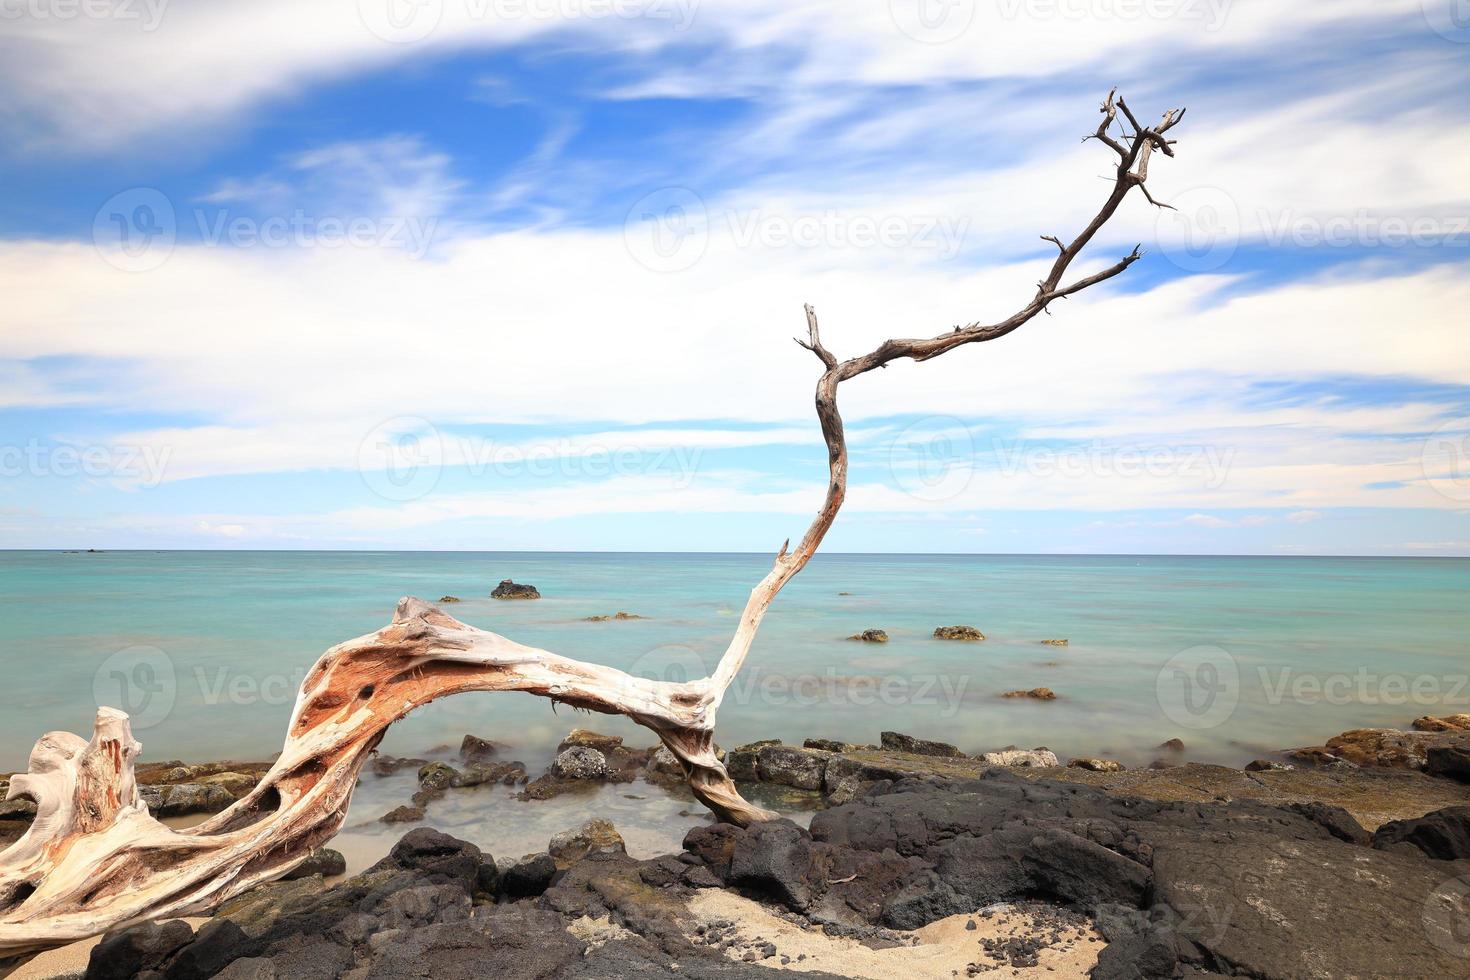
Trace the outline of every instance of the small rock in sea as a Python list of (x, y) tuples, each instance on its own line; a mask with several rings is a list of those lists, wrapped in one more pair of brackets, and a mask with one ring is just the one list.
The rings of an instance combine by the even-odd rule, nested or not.
[(1047, 639), (1040, 641), (1043, 645), (1058, 646), (1066, 646), (1070, 643), (1068, 639), (1063, 638), (1061, 639)]
[(626, 853), (625, 842), (612, 823), (606, 819), (597, 818), (588, 821), (578, 829), (560, 832), (551, 838), (547, 851), (555, 862), (557, 870), (564, 870), (591, 853)]
[(603, 614), (586, 617), (584, 621), (591, 622), (623, 621), (640, 620), (648, 618), (640, 615), (620, 611), (612, 615)]
[(466, 761), (482, 761), (497, 754), (502, 746), (498, 743), (469, 734), (465, 734), (459, 749), (459, 757)]
[(471, 787), (493, 783), (499, 783), (505, 785), (513, 785), (528, 775), (524, 763), (517, 761), (510, 762), (482, 762), (471, 763), (453, 779), (452, 786), (459, 788)]
[(610, 754), (623, 745), (622, 736), (606, 735), (591, 730), (581, 729), (574, 729), (560, 742), (557, 749), (558, 753), (562, 752), (570, 748), (580, 746), (595, 749), (605, 755)]
[(1120, 763), (1114, 760), (1095, 758), (1074, 758), (1068, 764), (1068, 768), (1076, 768), (1094, 772), (1105, 773), (1124, 771), (1125, 767)]
[(887, 632), (881, 629), (866, 629), (847, 638), (850, 640), (877, 643), (887, 643), (889, 639)]
[(1244, 767), (1245, 771), (1255, 772), (1270, 771), (1287, 771), (1294, 770), (1296, 767), (1288, 763), (1273, 760), (1257, 759), (1249, 763)]
[(942, 626), (935, 629), (933, 633), (934, 638), (947, 640), (976, 641), (984, 640), (986, 636), (976, 627), (965, 625), (955, 625), (953, 626)]
[(391, 775), (404, 768), (417, 768), (426, 764), (428, 760), (420, 758), (402, 758), (385, 755), (378, 755), (372, 758), (370, 765), (371, 771), (379, 777)]
[(439, 600), (439, 604), (456, 603), (461, 601), (460, 598), (452, 595), (443, 595)]
[(1050, 688), (1040, 687), (1027, 690), (1016, 690), (1005, 692), (1000, 697), (1007, 698), (1024, 698), (1038, 700), (1053, 700), (1058, 697)]
[(1008, 749), (995, 752), (984, 753), (979, 757), (982, 761), (992, 765), (1026, 768), (1059, 767), (1060, 761), (1050, 749), (1038, 748), (1033, 750)]
[(537, 599), (541, 597), (539, 592), (534, 586), (527, 584), (518, 584), (509, 579), (504, 579), (492, 592), (490, 597), (508, 600)]
[(1429, 716), (1424, 716), (1414, 720), (1411, 727), (1416, 731), (1423, 732), (1449, 732), (1470, 731), (1470, 713), (1459, 713), (1452, 715), (1439, 717)]
[(1182, 740), (1178, 738), (1171, 738), (1160, 744), (1158, 748), (1176, 752), (1184, 752), (1185, 746)]
[(552, 766), (552, 772), (559, 778), (573, 780), (584, 780), (597, 779), (606, 775), (608, 771), (607, 760), (603, 753), (593, 748), (578, 745), (567, 749), (558, 754)]
[(422, 806), (410, 805), (401, 805), (380, 817), (380, 822), (391, 824), (396, 823), (420, 822), (425, 817), (425, 811)]
[(443, 762), (430, 762), (419, 769), (417, 775), (420, 788), (425, 790), (434, 791), (443, 790), (451, 786), (460, 774), (457, 770)]
[(885, 731), (880, 733), (880, 744), (884, 750), (903, 753), (942, 757), (962, 757), (963, 753), (955, 746), (945, 743), (917, 738), (901, 733)]
[(852, 596), (853, 593), (845, 591), (840, 592), (836, 594), (839, 596)]

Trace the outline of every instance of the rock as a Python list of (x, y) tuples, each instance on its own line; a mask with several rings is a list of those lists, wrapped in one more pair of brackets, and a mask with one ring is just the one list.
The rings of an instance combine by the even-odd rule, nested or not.
[(160, 923), (150, 922), (128, 930), (108, 934), (92, 949), (86, 973), (88, 980), (127, 980), (146, 970), (151, 970), (165, 963), (169, 957), (194, 938), (194, 930), (187, 922), (176, 919)]
[(612, 615), (603, 614), (586, 617), (584, 621), (591, 622), (624, 621), (641, 620), (647, 618), (643, 616), (620, 611)]
[(1351, 814), (1341, 807), (1316, 801), (1286, 803), (1284, 809), (1302, 815), (1324, 829), (1335, 838), (1356, 845), (1368, 845), (1372, 837)]
[(236, 799), (248, 794), (259, 782), (259, 776), (232, 771), (226, 771), (203, 776), (199, 779), (199, 783), (220, 785)]
[[(0, 802), (0, 821), (31, 821), (37, 813), (37, 804), (27, 797), (18, 797)], [(150, 803), (150, 810), (158, 808)]]
[(1244, 769), (1250, 772), (1277, 771), (1288, 771), (1296, 768), (1292, 764), (1279, 761), (1262, 759), (1256, 759), (1246, 765)]
[(830, 754), (825, 751), (779, 745), (770, 745), (760, 748), (757, 754), (757, 775), (760, 780), (800, 789), (817, 791), (823, 788), (824, 775)]
[(418, 758), (401, 758), (380, 754), (373, 757), (369, 767), (376, 776), (389, 776), (405, 768), (418, 768), (427, 764), (427, 760)]
[(606, 756), (623, 745), (623, 738), (619, 736), (607, 735), (584, 729), (574, 729), (559, 743), (557, 751), (561, 752), (573, 747), (581, 746), (594, 749)]
[(514, 785), (528, 775), (524, 764), (518, 761), (504, 762), (474, 763), (466, 767), (455, 776), (451, 785), (460, 788), (499, 783), (505, 785)]
[(1002, 693), (1001, 698), (1022, 698), (1038, 700), (1054, 700), (1058, 697), (1050, 688), (1039, 687), (1027, 690), (1014, 690)]
[(1464, 783), (1470, 783), (1470, 738), (1460, 738), (1427, 748), (1425, 771), (1431, 775), (1445, 777)]
[(553, 859), (558, 870), (564, 870), (591, 853), (626, 853), (625, 842), (612, 823), (604, 819), (588, 820), (580, 829), (560, 832), (552, 837), (547, 851)]
[(1413, 730), (1424, 732), (1459, 732), (1470, 731), (1470, 713), (1460, 713), (1441, 717), (1424, 716), (1414, 720), (1412, 726)]
[(989, 764), (999, 766), (1032, 768), (1043, 767), (1059, 767), (1061, 762), (1050, 749), (1038, 748), (1030, 750), (1009, 749), (981, 754), (979, 758)]
[(430, 762), (421, 767), (417, 774), (418, 783), (421, 789), (434, 793), (442, 791), (452, 786), (460, 774), (456, 769), (443, 762)]
[(341, 876), (346, 870), (346, 861), (344, 855), (334, 849), (323, 848), (316, 851), (301, 864), (279, 880), (292, 881), (316, 875), (327, 877)]
[(417, 822), (423, 820), (425, 816), (425, 810), (423, 806), (415, 805), (401, 805), (379, 817), (380, 822), (391, 824), (396, 823), (402, 823)]
[(676, 756), (665, 746), (661, 744), (651, 753), (648, 768), (657, 773), (683, 778), (684, 774), (682, 765)]
[(811, 899), (812, 852), (808, 833), (787, 820), (773, 820), (754, 825), (738, 838), (732, 848), (728, 883), (774, 900), (794, 911), (805, 910)]
[(733, 780), (753, 781), (758, 779), (758, 753), (762, 747), (782, 744), (779, 739), (761, 740), (736, 747), (729, 752), (725, 760), (727, 772)]
[(476, 845), (458, 839), (431, 828), (418, 828), (408, 832), (372, 870), (379, 871), (390, 868), (412, 871), (433, 881), (450, 880), (472, 886), (479, 878), (481, 863), (493, 864)]
[(803, 741), (803, 748), (818, 749), (834, 753), (838, 753), (854, 751), (865, 747), (857, 744), (819, 738), (808, 738)]
[(222, 785), (201, 782), (180, 784), (167, 788), (158, 811), (162, 817), (175, 817), (201, 813), (219, 812), (232, 804), (236, 797)]
[(1171, 738), (1160, 744), (1158, 748), (1176, 752), (1183, 752), (1185, 749), (1185, 743), (1179, 738)]
[(1382, 850), (1395, 847), (1412, 846), (1430, 858), (1446, 861), (1470, 858), (1470, 805), (1443, 808), (1416, 819), (1394, 821), (1383, 825), (1372, 835), (1372, 847)]
[(468, 762), (479, 762), (497, 755), (502, 746), (498, 743), (467, 733), (463, 738), (459, 750), (459, 757)]
[(956, 625), (952, 626), (942, 626), (935, 629), (933, 633), (934, 638), (946, 640), (973, 641), (985, 640), (985, 636), (980, 630), (972, 626), (964, 625)]
[(1125, 766), (1117, 761), (1098, 758), (1074, 758), (1068, 762), (1068, 768), (1075, 768), (1095, 772), (1119, 772), (1125, 770)]
[(883, 749), (895, 752), (942, 757), (961, 757), (965, 755), (955, 746), (945, 743), (917, 738), (901, 733), (884, 731), (880, 733), (880, 743)]
[(509, 579), (504, 579), (491, 593), (491, 597), (506, 600), (540, 599), (540, 593), (534, 586), (527, 584), (518, 584)]
[(1358, 766), (1422, 770), (1426, 767), (1428, 747), (1443, 740), (1438, 733), (1417, 732), (1404, 732), (1388, 729), (1361, 729), (1345, 732), (1328, 740), (1325, 747), (1329, 752)]
[(440, 604), (454, 603), (461, 602), (460, 598), (452, 595), (444, 595), (438, 600)]
[(502, 874), (500, 885), (503, 892), (512, 898), (533, 897), (542, 894), (551, 884), (558, 870), (556, 863), (550, 854), (529, 855), (515, 864)]
[(604, 777), (608, 771), (607, 759), (601, 751), (585, 746), (578, 745), (567, 749), (558, 754), (552, 766), (552, 773), (559, 778), (569, 780), (592, 780)]
[(1065, 646), (1069, 645), (1069, 640), (1065, 638), (1059, 639), (1045, 639), (1039, 642), (1044, 645), (1055, 646)]
[(850, 640), (875, 643), (887, 643), (889, 639), (887, 632), (881, 629), (866, 629), (847, 638)]

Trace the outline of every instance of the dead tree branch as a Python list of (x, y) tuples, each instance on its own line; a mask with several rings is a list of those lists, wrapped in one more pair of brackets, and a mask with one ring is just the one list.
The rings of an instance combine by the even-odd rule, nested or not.
[[(810, 560), (835, 520), (847, 492), (848, 453), (836, 397), (839, 384), (903, 357), (922, 362), (963, 345), (999, 339), (1028, 322), (1054, 302), (1121, 274), (1143, 254), (1137, 247), (1114, 265), (1064, 284), (1068, 269), (1135, 187), (1143, 188), (1152, 152), (1175, 155), (1166, 134), (1184, 117), (1183, 109), (1166, 112), (1157, 128), (1143, 127), (1115, 91), (1102, 104), (1103, 121), (1093, 135), (1119, 157), (1111, 192), (1093, 219), (1071, 242), (1047, 235), (1060, 251), (1029, 302), (1001, 322), (968, 324), (931, 338), (888, 340), (867, 354), (841, 361), (823, 344), (815, 310), (806, 306), (807, 336), (796, 340), (824, 365), (815, 390), (815, 410), (828, 451), (829, 481), (823, 505), (794, 549), (784, 544), (770, 571), (752, 590), (730, 643), (710, 678), (684, 683), (652, 681), (527, 646), (456, 620), (420, 599), (404, 598), (390, 624), (373, 634), (338, 645), (325, 653), (303, 681), (280, 758), (252, 792), (225, 811), (186, 831), (168, 829), (149, 814), (134, 783), (133, 760), (140, 750), (123, 712), (100, 708), (90, 742), (68, 733), (45, 734), (31, 753), (29, 772), (12, 778), (8, 797), (30, 796), (39, 811), (27, 834), (0, 854), (0, 958), (16, 958), (151, 919), (202, 913), (262, 882), (283, 876), (340, 829), (359, 773), (389, 726), (420, 705), (466, 691), (522, 691), (590, 711), (622, 715), (653, 731), (681, 762), (694, 794), (722, 819), (745, 825), (774, 815), (743, 800), (713, 750), (717, 708), (748, 655), (764, 616), (778, 593)], [(1120, 111), (1134, 131), (1119, 138), (1110, 133)]]

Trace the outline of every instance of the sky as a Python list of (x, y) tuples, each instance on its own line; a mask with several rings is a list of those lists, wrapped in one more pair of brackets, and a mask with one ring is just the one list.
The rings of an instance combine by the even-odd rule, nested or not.
[(0, 0), (0, 548), (139, 548), (772, 551), (804, 530), (825, 489), (826, 461), (811, 404), (819, 363), (793, 342), (812, 303), (839, 358), (1022, 308), (1056, 251), (1041, 235), (1075, 236), (1108, 194), (1112, 153), (1086, 136), (1114, 85), (1146, 120), (1185, 106), (1174, 158), (1155, 158), (1147, 185), (1168, 211), (1133, 195), (1073, 268), (1096, 272), (1141, 243), (1144, 260), (1002, 339), (870, 373), (841, 387), (853, 463), (848, 501), (825, 547), (850, 552), (1470, 555), (1470, 10), (1457, 0)]

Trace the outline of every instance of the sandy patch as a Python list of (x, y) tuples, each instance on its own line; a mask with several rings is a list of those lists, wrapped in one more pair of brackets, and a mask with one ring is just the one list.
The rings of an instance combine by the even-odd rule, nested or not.
[[(1029, 905), (998, 905), (975, 913), (951, 916), (914, 931), (891, 934), (901, 944), (879, 949), (852, 938), (836, 937), (775, 915), (763, 905), (723, 890), (703, 890), (689, 903), (696, 920), (688, 935), (693, 942), (710, 944), (711, 929), (727, 957), (795, 971), (821, 971), (870, 980), (968, 977), (983, 975), (1060, 980), (1085, 979), (1106, 944), (1085, 918)], [(1031, 958), (1026, 953), (1016, 954), (1028, 939), (1039, 939), (1041, 947), (1034, 950), (1035, 965), (1011, 965)]]

